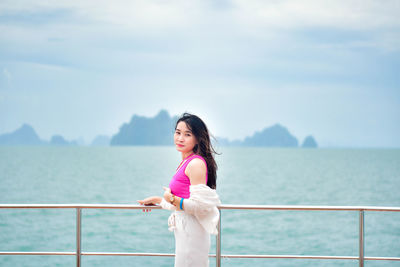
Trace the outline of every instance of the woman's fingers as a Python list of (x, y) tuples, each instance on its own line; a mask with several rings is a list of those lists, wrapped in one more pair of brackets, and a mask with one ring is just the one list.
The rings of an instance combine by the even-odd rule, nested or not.
[(149, 205), (153, 205), (153, 203), (151, 202), (146, 201), (142, 201), (138, 203), (140, 203), (140, 205), (144, 205), (148, 206)]
[[(144, 200), (138, 200), (136, 201), (142, 205), (148, 206), (149, 205), (154, 205), (152, 202), (152, 201), (146, 199)], [(151, 212), (151, 209), (142, 209), (143, 212)]]

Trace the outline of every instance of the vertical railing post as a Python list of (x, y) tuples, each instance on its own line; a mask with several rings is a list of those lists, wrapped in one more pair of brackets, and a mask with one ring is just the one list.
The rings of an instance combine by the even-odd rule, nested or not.
[(359, 267), (364, 267), (364, 210), (360, 210), (359, 213)]
[(77, 211), (76, 216), (76, 266), (79, 267), (81, 266), (81, 208), (77, 208), (76, 211)]
[(218, 233), (216, 237), (216, 267), (220, 267), (221, 265), (221, 233), (221, 215), (222, 217), (221, 209), (217, 209), (219, 210), (219, 219), (217, 227)]

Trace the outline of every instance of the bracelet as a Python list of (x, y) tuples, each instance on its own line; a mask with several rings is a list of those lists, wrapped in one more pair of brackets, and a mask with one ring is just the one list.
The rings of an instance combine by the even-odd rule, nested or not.
[(183, 210), (182, 206), (184, 198), (181, 198), (180, 203), (180, 209)]
[(169, 200), (172, 205), (175, 200), (175, 197), (171, 192), (171, 195), (169, 199)]

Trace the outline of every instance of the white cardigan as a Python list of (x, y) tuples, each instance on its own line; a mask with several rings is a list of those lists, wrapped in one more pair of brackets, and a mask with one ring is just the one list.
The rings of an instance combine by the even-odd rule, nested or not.
[[(184, 199), (184, 212), (185, 212), (194, 216), (204, 228), (207, 232), (214, 235), (218, 234), (217, 226), (219, 219), (219, 212), (217, 206), (221, 203), (215, 189), (211, 189), (211, 188), (204, 184), (200, 184), (196, 185), (191, 185), (189, 189), (190, 191), (190, 199)], [(163, 198), (160, 205), (163, 209), (172, 210), (178, 210), (176, 207), (168, 202)], [(175, 229), (175, 215), (176, 214), (172, 213), (168, 220), (169, 230), (172, 231)]]

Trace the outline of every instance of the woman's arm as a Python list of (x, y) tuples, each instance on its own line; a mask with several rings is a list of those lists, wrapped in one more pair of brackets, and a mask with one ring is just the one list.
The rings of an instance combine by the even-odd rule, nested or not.
[[(160, 204), (162, 200), (162, 198), (158, 196), (152, 196), (147, 198), (146, 198), (143, 200), (137, 200), (137, 202), (141, 204), (146, 206)], [(149, 212), (152, 210), (150, 209), (143, 209), (143, 212)]]
[(192, 185), (203, 184), (206, 184), (206, 180), (207, 170), (205, 163), (200, 159), (198, 158), (194, 158), (196, 159), (191, 160), (187, 166), (185, 170), (185, 174), (189, 177), (191, 186)]
[(177, 196), (174, 196), (174, 200), (172, 203), (170, 200), (173, 194), (171, 193), (171, 189), (169, 188), (163, 187), (163, 188), (165, 191), (163, 196), (163, 200), (162, 201), (164, 205), (166, 205), (168, 204), (175, 207), (177, 211), (178, 210), (181, 210), (179, 204), (181, 198)]
[(198, 188), (195, 192), (191, 192), (191, 197), (188, 199), (183, 199), (182, 204), (182, 209), (180, 207), (181, 198), (177, 196), (174, 196), (174, 200), (171, 204), (170, 199), (172, 195), (170, 189), (164, 187), (165, 191), (161, 206), (164, 203), (173, 207), (177, 210), (184, 210), (186, 212), (193, 215), (198, 215), (205, 214), (209, 213), (211, 209), (220, 203), (219, 199), (214, 190), (211, 189), (205, 185), (202, 185), (203, 186), (201, 190), (204, 190), (199, 194), (199, 190), (198, 186), (202, 186), (200, 185), (193, 186)]

